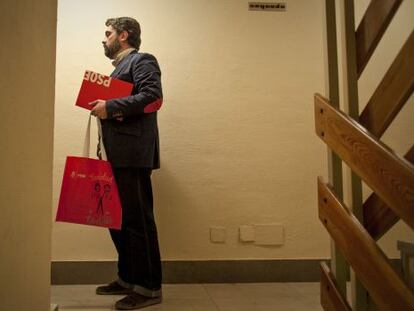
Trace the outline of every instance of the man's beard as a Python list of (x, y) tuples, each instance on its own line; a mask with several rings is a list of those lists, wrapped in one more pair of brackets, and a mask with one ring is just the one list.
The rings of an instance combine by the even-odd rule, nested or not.
[(113, 59), (114, 59), (116, 54), (118, 53), (121, 48), (121, 46), (118, 40), (116, 40), (109, 46), (108, 46), (104, 44), (104, 48), (105, 54), (108, 58)]

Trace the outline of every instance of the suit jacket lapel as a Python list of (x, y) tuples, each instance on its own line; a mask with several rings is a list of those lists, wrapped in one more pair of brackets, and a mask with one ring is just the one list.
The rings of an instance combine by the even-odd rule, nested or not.
[(131, 54), (137, 53), (137, 51), (133, 50), (135, 51), (133, 51), (124, 57), (118, 65), (111, 74), (110, 76), (114, 78), (117, 78), (124, 69), (128, 64), (128, 59), (129, 59)]

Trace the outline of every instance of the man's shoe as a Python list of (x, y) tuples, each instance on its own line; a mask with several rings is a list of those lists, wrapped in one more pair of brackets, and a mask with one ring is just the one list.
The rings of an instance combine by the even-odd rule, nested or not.
[(112, 282), (107, 285), (100, 286), (96, 288), (96, 294), (101, 295), (127, 295), (131, 293), (132, 291), (132, 289), (123, 287), (117, 281), (113, 281), (115, 282)]
[(134, 310), (143, 308), (152, 305), (158, 304), (162, 302), (162, 296), (153, 298), (147, 297), (146, 297), (134, 292), (132, 292), (122, 299), (116, 302), (115, 307), (118, 310)]

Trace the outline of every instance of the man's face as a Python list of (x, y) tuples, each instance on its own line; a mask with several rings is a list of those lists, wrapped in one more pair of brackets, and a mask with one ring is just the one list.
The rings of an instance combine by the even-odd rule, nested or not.
[(105, 32), (105, 38), (102, 42), (104, 49), (105, 54), (108, 58), (113, 59), (114, 59), (116, 55), (119, 51), (121, 48), (117, 32), (114, 30), (112, 26), (108, 26), (106, 31)]

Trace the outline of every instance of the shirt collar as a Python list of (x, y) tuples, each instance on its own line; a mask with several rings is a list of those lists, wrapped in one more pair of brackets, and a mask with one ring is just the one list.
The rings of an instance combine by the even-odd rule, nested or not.
[(124, 50), (119, 53), (118, 54), (112, 63), (112, 64), (115, 68), (122, 60), (122, 59), (136, 49), (131, 47)]

